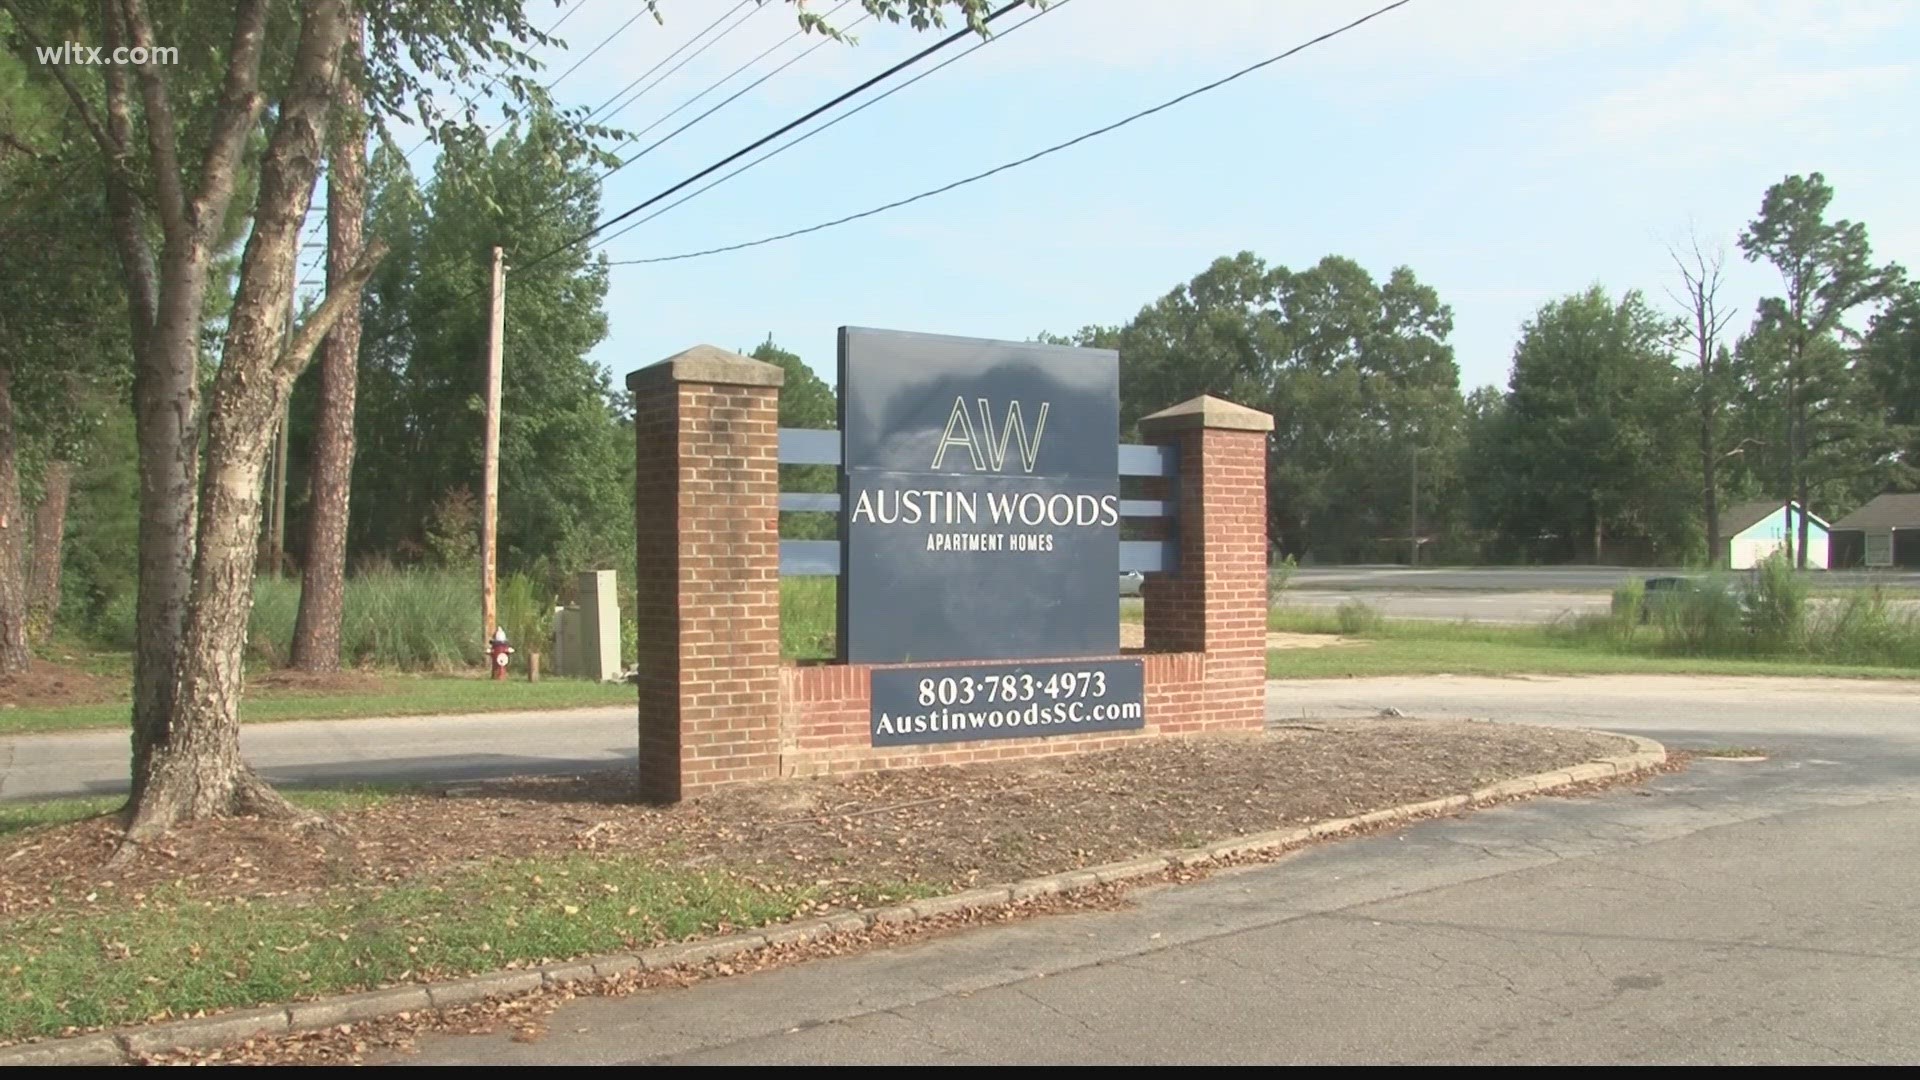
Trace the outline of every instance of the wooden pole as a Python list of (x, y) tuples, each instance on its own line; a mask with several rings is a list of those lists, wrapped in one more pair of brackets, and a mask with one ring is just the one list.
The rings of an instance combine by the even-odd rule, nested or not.
[(483, 457), (482, 529), (480, 544), (483, 632), (489, 640), (498, 626), (496, 619), (496, 541), (504, 327), (504, 274), (503, 249), (497, 246), (492, 249), (491, 289), (491, 308), (485, 384), (485, 423)]

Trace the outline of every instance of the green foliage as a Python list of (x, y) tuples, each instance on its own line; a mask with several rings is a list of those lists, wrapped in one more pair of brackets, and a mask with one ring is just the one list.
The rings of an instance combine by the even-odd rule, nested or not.
[[(341, 656), (346, 663), (409, 671), (450, 671), (483, 663), (485, 646), (479, 627), (478, 575), (450, 570), (388, 569), (351, 575), (345, 585)], [(288, 655), (298, 603), (299, 581), (262, 576), (254, 585), (254, 605), (248, 627), (248, 651), (252, 659), (276, 666)], [(110, 640), (132, 640), (131, 603), (125, 609), (128, 626), (107, 628)]]
[(1629, 579), (1616, 586), (1612, 592), (1609, 616), (1610, 627), (1613, 632), (1625, 638), (1631, 638), (1643, 620), (1646, 600), (1644, 581), (1637, 579)]
[(1376, 608), (1359, 599), (1349, 599), (1340, 604), (1336, 611), (1336, 624), (1341, 634), (1348, 636), (1362, 636), (1378, 632), (1383, 626), (1385, 621), (1382, 613)]
[(793, 659), (825, 659), (835, 656), (837, 629), (837, 583), (835, 579), (816, 577), (782, 578), (780, 595), (782, 656)]
[(1269, 566), (1267, 578), (1269, 605), (1277, 603), (1284, 594), (1298, 566), (1295, 556), (1289, 554)]
[(462, 486), (450, 490), (432, 505), (425, 526), (425, 543), (433, 564), (440, 567), (461, 569), (478, 566), (480, 511), (477, 501), (469, 488)]
[(1806, 630), (1808, 589), (1805, 581), (1795, 570), (1782, 551), (1775, 551), (1755, 568), (1751, 584), (1744, 597), (1744, 623), (1757, 650), (1769, 653), (1785, 651), (1799, 646)]
[(1667, 650), (1690, 656), (1746, 656), (1753, 652), (1744, 621), (1741, 601), (1723, 579), (1715, 577), (1699, 583), (1696, 587), (1676, 592), (1651, 608), (1661, 632), (1662, 643)]
[(1819, 657), (1842, 663), (1889, 663), (1920, 671), (1920, 619), (1910, 612), (1901, 614), (1892, 609), (1883, 590), (1875, 587), (1869, 590), (1857, 590), (1819, 612), (1811, 620), (1805, 640), (1809, 651)]
[(1616, 303), (1598, 287), (1546, 304), (1524, 328), (1515, 355), (1510, 389), (1501, 407), (1479, 423), (1473, 505), (1482, 526), (1520, 541), (1551, 535), (1569, 544), (1562, 557), (1582, 554), (1606, 562), (1606, 538), (1645, 538), (1676, 554), (1692, 546), (1698, 461), (1690, 453), (1686, 395), (1666, 351), (1669, 326), (1634, 292)]
[(1144, 308), (1124, 328), (1088, 327), (1069, 338), (1042, 334), (1043, 341), (1120, 349), (1123, 439), (1136, 439), (1139, 417), (1205, 392), (1273, 413), (1277, 425), (1269, 445), (1269, 535), (1289, 553), (1340, 562), (1381, 537), (1404, 537), (1410, 492), (1408, 469), (1415, 448), (1423, 452), (1420, 519), (1444, 531), (1458, 504), (1455, 462), (1463, 415), (1451, 345), (1452, 312), (1404, 266), (1378, 282), (1354, 261), (1330, 255), (1304, 271), (1268, 265), (1250, 252), (1216, 260), (1206, 271)]
[(496, 611), (499, 625), (507, 631), (510, 644), (522, 653), (550, 651), (554, 603), (528, 574), (515, 573), (509, 575), (499, 584), (496, 600)]
[[(395, 153), (378, 154), (371, 172), (370, 224), (394, 246), (369, 288), (362, 346), (350, 551), (359, 560), (380, 553), (404, 560), (424, 547), (448, 566), (467, 557), (432, 540), (478, 535), (463, 520), (435, 530), (428, 510), (480, 487), (483, 370), (488, 247), (509, 237), (508, 261), (530, 260), (591, 226), (599, 215), (599, 195), (590, 154), (555, 119), (537, 114), (484, 147), (461, 147), (442, 154), (434, 180), (422, 191)], [(502, 567), (539, 574), (551, 588), (566, 574), (627, 558), (632, 551), (632, 436), (623, 419), (624, 399), (587, 355), (605, 336), (606, 270), (598, 258), (574, 247), (508, 278), (498, 528)]]

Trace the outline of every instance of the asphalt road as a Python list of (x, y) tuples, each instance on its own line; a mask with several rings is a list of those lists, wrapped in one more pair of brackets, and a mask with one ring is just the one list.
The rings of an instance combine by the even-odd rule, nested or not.
[[(416, 718), (292, 722), (242, 727), (242, 752), (274, 784), (298, 786), (336, 785), (340, 783), (454, 781), (517, 775), (566, 773), (609, 766), (636, 759), (637, 716), (632, 706), (593, 709)], [(128, 788), (129, 742), (125, 731), (111, 730), (0, 737), (0, 801), (58, 796), (124, 793)]]
[(1760, 747), (1770, 756), (1757, 763), (1701, 761), (1687, 772), (1590, 797), (1541, 799), (1308, 850), (1275, 864), (1142, 893), (1132, 908), (965, 932), (925, 943), (619, 1000), (579, 1000), (553, 1016), (549, 1037), (526, 1045), (499, 1036), (428, 1039), (409, 1062), (511, 1064), (1457, 1062), (1853, 1063), (1920, 1059), (1920, 905), (1920, 694), (1908, 685), (1836, 681), (1600, 677), (1576, 679), (1394, 679), (1272, 684), (1273, 718), (1402, 712), (1596, 727), (1647, 734), (1677, 748)]
[[(1290, 578), (1292, 588), (1343, 591), (1379, 589), (1414, 590), (1451, 589), (1485, 591), (1582, 592), (1610, 592), (1615, 585), (1630, 578), (1691, 575), (1698, 572), (1671, 568), (1635, 568), (1592, 566), (1435, 568), (1411, 568), (1404, 566), (1346, 566), (1297, 569)], [(1920, 571), (1849, 570), (1845, 571), (1808, 571), (1808, 581), (1818, 587), (1845, 588), (1881, 586), (1907, 590), (1920, 589)]]
[(1332, 610), (1351, 600), (1359, 600), (1381, 611), (1387, 618), (1452, 622), (1462, 620), (1506, 624), (1548, 623), (1565, 616), (1609, 611), (1611, 603), (1609, 594), (1556, 591), (1474, 591), (1459, 589), (1410, 591), (1388, 588), (1326, 589), (1291, 588), (1281, 597), (1280, 606), (1312, 610)]

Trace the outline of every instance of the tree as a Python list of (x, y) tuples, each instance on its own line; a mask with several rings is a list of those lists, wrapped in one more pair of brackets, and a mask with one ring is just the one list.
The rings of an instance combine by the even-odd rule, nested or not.
[[(1805, 176), (1791, 175), (1767, 189), (1758, 215), (1740, 235), (1739, 244), (1749, 262), (1765, 260), (1780, 274), (1786, 295), (1762, 300), (1762, 317), (1781, 328), (1783, 349), (1781, 418), (1785, 442), (1785, 479), (1788, 495), (1810, 510), (1812, 480), (1807, 471), (1811, 388), (1820, 383), (1830, 390), (1844, 378), (1842, 354), (1820, 347), (1818, 342), (1846, 331), (1845, 318), (1857, 308), (1883, 294), (1890, 281), (1888, 271), (1874, 266), (1865, 226), (1845, 219), (1829, 222), (1826, 216), (1834, 193), (1820, 172)], [(1806, 568), (1808, 523), (1804, 514), (1788, 546), (1798, 568)]]
[[(345, 587), (347, 532), (354, 447), (354, 422), (361, 323), (360, 304), (346, 309), (325, 338), (319, 365), (318, 408), (310, 474), (311, 494), (301, 593), (290, 652), (291, 667), (318, 672), (338, 670)], [(327, 220), (327, 276), (330, 289), (343, 286), (362, 256), (366, 189), (366, 132), (360, 115), (363, 105), (357, 69), (361, 61), (364, 31), (357, 18), (349, 27), (346, 54), (349, 63), (341, 78), (329, 156)]]
[[(837, 429), (838, 423), (837, 394), (798, 355), (778, 346), (770, 336), (750, 353), (751, 358), (780, 367), (786, 376), (780, 393), (778, 423), (780, 427), (819, 430)], [(837, 471), (831, 466), (811, 465), (781, 466), (782, 491), (829, 493), (837, 491)], [(826, 539), (837, 535), (837, 524), (832, 514), (805, 511), (781, 515), (780, 532), (783, 537), (798, 539)]]
[(1450, 498), (1461, 418), (1457, 367), (1447, 340), (1452, 312), (1405, 267), (1378, 283), (1352, 260), (1330, 256), (1304, 271), (1269, 266), (1251, 253), (1216, 260), (1205, 272), (1146, 307), (1123, 329), (1086, 328), (1071, 341), (1120, 349), (1122, 368), (1122, 428), (1131, 437), (1140, 416), (1204, 392), (1270, 411), (1277, 421), (1269, 457), (1269, 535), (1291, 554), (1374, 558), (1404, 550), (1410, 473), (1416, 452), (1421, 453), (1421, 519), (1436, 522)]
[(395, 237), (395, 251), (374, 283), (360, 355), (360, 381), (370, 390), (358, 416), (360, 450), (354, 463), (352, 532), (355, 551), (391, 553), (425, 543), (428, 514), (447, 491), (480, 489), (482, 415), (477, 357), (484, 355), (487, 330), (484, 254), (495, 237), (510, 236), (505, 336), (499, 534), (504, 563), (548, 577), (630, 556), (631, 490), (625, 479), (633, 450), (617, 425), (618, 395), (588, 355), (606, 334), (607, 269), (581, 247), (569, 248), (524, 273), (511, 268), (588, 229), (600, 214), (591, 150), (550, 114), (538, 113), (500, 133), (491, 146), (457, 144), (445, 149), (430, 188), (419, 191), (396, 154), (377, 155), (370, 227)]
[[(0, 320), (0, 458), (0, 670), (19, 671), (27, 665), (29, 642), (46, 634), (59, 603), (61, 554), (70, 476), (102, 412), (124, 384), (124, 335), (114, 329), (123, 320), (108, 251), (94, 230), (99, 208), (72, 179), (87, 162), (59, 139), (58, 94), (8, 51), (0, 51), (0, 192)], [(23, 501), (36, 485), (41, 494), (29, 517)], [(11, 31), (11, 17), (0, 11), (0, 37)]]
[(1893, 434), (1900, 441), (1899, 462), (1903, 480), (1910, 484), (1920, 473), (1920, 285), (1904, 282), (1884, 311), (1875, 316), (1863, 348), (1866, 375), (1877, 394)]
[(1720, 442), (1728, 379), (1720, 338), (1734, 316), (1719, 299), (1723, 283), (1724, 254), (1704, 251), (1697, 235), (1690, 237), (1686, 252), (1671, 246), (1668, 252), (1680, 275), (1683, 289), (1674, 299), (1684, 312), (1680, 324), (1682, 336), (1694, 353), (1693, 393), (1698, 419), (1701, 490), (1707, 566), (1716, 568), (1722, 560), (1718, 513)]
[(1478, 496), (1481, 520), (1514, 539), (1588, 537), (1592, 561), (1605, 562), (1607, 537), (1643, 536), (1670, 547), (1686, 542), (1694, 479), (1681, 464), (1686, 461), (1685, 395), (1677, 373), (1664, 351), (1671, 328), (1633, 291), (1616, 303), (1597, 286), (1543, 306), (1524, 327), (1515, 351), (1510, 386), (1489, 455)]
[[(128, 833), (134, 840), (180, 821), (240, 811), (299, 816), (240, 759), (237, 708), (264, 469), (271, 431), (301, 370), (385, 253), (377, 237), (302, 323), (289, 325), (297, 245), (338, 100), (342, 51), (357, 15), (352, 0), (302, 0), (297, 6), (241, 0), (218, 12), (131, 0), (104, 0), (76, 23), (85, 43), (107, 51), (175, 46), (194, 64), (48, 68), (66, 98), (71, 129), (90, 142), (107, 191), (108, 223), (125, 279), (134, 369), (134, 404), (141, 471), (140, 575), (134, 681), (134, 762)], [(484, 69), (517, 101), (545, 104), (544, 90), (518, 73), (529, 69), (528, 43), (548, 40), (528, 23), (522, 0), (418, 0), (368, 8), (364, 92), (374, 122), (403, 115), (434, 120), (439, 136), (478, 136), (472, 124), (447, 120), (433, 102), (432, 85), (472, 85)], [(251, 223), (208, 392), (201, 401), (199, 364), (210, 284), (221, 233), (257, 134), (264, 134), (250, 204)], [(949, 7), (983, 27), (985, 0), (863, 0), (863, 6), (885, 17), (929, 26)], [(17, 28), (16, 51), (47, 47), (49, 37), (22, 17), (20, 0), (0, 0)], [(822, 17), (802, 11), (802, 24), (819, 29)]]

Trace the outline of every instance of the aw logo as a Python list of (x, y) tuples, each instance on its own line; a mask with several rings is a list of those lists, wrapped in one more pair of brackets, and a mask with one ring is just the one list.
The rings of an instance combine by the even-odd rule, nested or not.
[(993, 405), (986, 397), (976, 399), (977, 413), (970, 415), (965, 397), (956, 397), (942, 436), (932, 459), (931, 470), (940, 471), (950, 449), (963, 446), (975, 472), (1005, 472), (1010, 444), (1017, 441), (1020, 464), (1026, 474), (1034, 474), (1051, 404), (1042, 401), (1030, 432), (1027, 427), (1021, 402), (1014, 400), (1008, 403), (1004, 420), (996, 432)]

